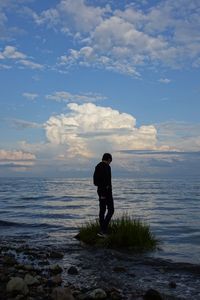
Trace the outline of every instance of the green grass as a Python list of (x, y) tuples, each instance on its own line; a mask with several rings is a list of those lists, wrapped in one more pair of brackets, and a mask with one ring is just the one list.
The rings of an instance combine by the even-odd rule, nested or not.
[(155, 237), (150, 230), (150, 226), (139, 220), (132, 219), (131, 217), (126, 214), (111, 221), (109, 228), (109, 234), (107, 238), (100, 238), (96, 235), (100, 230), (99, 226), (99, 222), (97, 220), (88, 222), (82, 225), (76, 238), (85, 243), (91, 245), (101, 246), (109, 248), (117, 249), (121, 248), (122, 249), (130, 249), (136, 251), (144, 251), (155, 250), (158, 245), (159, 241)]

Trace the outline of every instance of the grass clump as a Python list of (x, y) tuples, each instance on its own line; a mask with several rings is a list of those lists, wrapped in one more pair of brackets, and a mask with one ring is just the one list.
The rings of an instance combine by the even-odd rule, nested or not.
[(87, 244), (92, 245), (96, 245), (103, 246), (109, 248), (120, 249), (118, 248), (125, 249), (131, 249), (137, 251), (145, 251), (157, 249), (158, 241), (155, 237), (150, 230), (150, 226), (146, 224), (140, 220), (136, 220), (132, 218), (126, 214), (125, 214), (120, 217), (112, 220), (109, 226), (109, 235), (105, 238), (100, 238), (96, 235), (100, 230), (99, 226), (99, 222), (97, 220), (88, 222), (83, 225), (79, 230), (77, 238)]

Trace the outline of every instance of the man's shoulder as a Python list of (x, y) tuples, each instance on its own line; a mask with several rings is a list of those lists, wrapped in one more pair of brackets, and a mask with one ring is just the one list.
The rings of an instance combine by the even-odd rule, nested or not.
[(110, 166), (104, 162), (100, 161), (102, 162), (99, 162), (96, 166), (97, 169), (98, 167), (101, 168), (110, 168)]
[(99, 162), (96, 166), (95, 168), (97, 168), (101, 167), (101, 162)]

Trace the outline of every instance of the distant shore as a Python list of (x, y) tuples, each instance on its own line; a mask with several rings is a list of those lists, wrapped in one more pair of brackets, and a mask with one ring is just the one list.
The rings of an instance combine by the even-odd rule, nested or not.
[(200, 299), (200, 288), (199, 284), (200, 272), (200, 265), (196, 265), (187, 263), (175, 263), (164, 260), (151, 258), (147, 256), (129, 254), (112, 250), (100, 249), (78, 245), (71, 248), (65, 246), (61, 249), (55, 246), (43, 247), (31, 246), (25, 241), (19, 240), (11, 241), (1, 240), (0, 253), (0, 292), (2, 300), (15, 299), (15, 300), (26, 299), (34, 300), (51, 299), (75, 299), (79, 300), (94, 299), (111, 299), (115, 300), (124, 299), (134, 299), (138, 300), (145, 299), (163, 299), (167, 300), (178, 299), (191, 299), (196, 300)]

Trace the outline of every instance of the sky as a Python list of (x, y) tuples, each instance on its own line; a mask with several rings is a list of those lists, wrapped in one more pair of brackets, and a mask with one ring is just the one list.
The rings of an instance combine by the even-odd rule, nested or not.
[(200, 2), (196, 0), (135, 1), (93, 0), (51, 0), (47, 1), (31, 0), (0, 0), (0, 176), (55, 176), (68, 177), (91, 176), (95, 165), (100, 161), (104, 152), (110, 152), (113, 156), (112, 168), (114, 176), (144, 177), (193, 176), (200, 176)]

